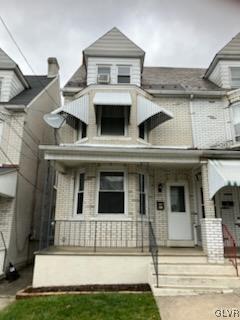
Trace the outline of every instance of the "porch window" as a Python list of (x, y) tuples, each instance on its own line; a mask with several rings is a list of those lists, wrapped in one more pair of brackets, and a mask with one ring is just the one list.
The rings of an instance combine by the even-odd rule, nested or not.
[(84, 190), (84, 181), (85, 175), (84, 173), (80, 173), (79, 176), (78, 181), (77, 198), (77, 212), (75, 213), (80, 214), (84, 213), (83, 212), (83, 206)]
[(100, 172), (100, 183), (99, 190), (98, 209), (98, 213), (103, 214), (124, 214), (125, 210), (124, 211), (125, 204), (124, 195), (125, 197), (124, 186), (124, 172)]
[(128, 119), (129, 111), (129, 107), (127, 106), (98, 106), (97, 113), (98, 111), (98, 135), (122, 136), (126, 135), (127, 133)]
[(240, 88), (240, 67), (233, 67), (229, 68), (231, 69), (231, 78), (232, 88)]
[(140, 214), (145, 215), (146, 215), (146, 186), (145, 175), (141, 174), (139, 174), (139, 198), (140, 210)]
[(118, 66), (118, 83), (122, 84), (129, 83), (130, 83), (130, 66)]
[(174, 212), (185, 212), (185, 195), (184, 186), (171, 186), (170, 189), (171, 208), (171, 211)]

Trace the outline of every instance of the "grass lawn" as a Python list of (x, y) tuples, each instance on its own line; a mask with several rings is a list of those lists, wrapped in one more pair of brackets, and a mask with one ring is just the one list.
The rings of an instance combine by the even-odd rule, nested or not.
[(129, 294), (113, 293), (106, 293), (106, 294), (72, 295), (39, 298), (35, 298), (24, 300), (19, 300), (12, 304), (1, 312), (0, 313), (0, 320), (84, 320), (160, 320), (157, 307), (153, 297), (150, 293)]

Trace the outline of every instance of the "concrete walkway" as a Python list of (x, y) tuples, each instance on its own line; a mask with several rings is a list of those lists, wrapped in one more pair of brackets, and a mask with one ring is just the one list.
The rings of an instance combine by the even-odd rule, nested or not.
[(221, 319), (236, 318), (240, 318), (240, 294), (211, 294), (207, 295), (188, 296), (168, 297), (155, 297), (160, 311), (161, 320), (211, 320)]
[(32, 284), (32, 266), (19, 270), (21, 271), (19, 271), (20, 277), (20, 278), (13, 282), (9, 282), (5, 280), (1, 280), (0, 283), (0, 311), (4, 308), (9, 304), (15, 300), (15, 296), (17, 292), (18, 291)]

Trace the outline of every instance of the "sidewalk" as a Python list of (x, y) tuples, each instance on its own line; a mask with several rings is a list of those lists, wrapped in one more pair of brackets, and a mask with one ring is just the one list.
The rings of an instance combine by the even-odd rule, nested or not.
[(155, 297), (160, 311), (161, 320), (212, 320), (220, 319), (235, 318), (240, 318), (240, 294), (233, 293), (235, 294), (213, 294), (205, 295), (189, 296), (167, 297)]
[(0, 310), (4, 308), (9, 304), (15, 300), (15, 296), (17, 291), (26, 287), (27, 286), (31, 285), (32, 281), (32, 272), (33, 274), (32, 266), (19, 270), (20, 278), (13, 282), (9, 283), (9, 282), (5, 280), (1, 280), (0, 283)]

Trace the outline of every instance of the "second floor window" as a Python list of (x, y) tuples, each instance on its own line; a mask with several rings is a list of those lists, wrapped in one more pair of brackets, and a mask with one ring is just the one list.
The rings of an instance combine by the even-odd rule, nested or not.
[(111, 70), (110, 66), (105, 65), (107, 66), (101, 65), (103, 66), (98, 66), (98, 74), (97, 79), (98, 83), (103, 84), (105, 83), (106, 84), (110, 82), (110, 76)]
[(80, 121), (78, 123), (78, 129), (77, 127), (78, 133), (78, 140), (79, 140), (83, 139), (87, 137), (87, 126), (84, 122)]
[(231, 67), (231, 87), (234, 88), (240, 88), (240, 67)]
[(98, 106), (98, 111), (97, 109), (98, 115), (98, 135), (122, 136), (126, 135), (127, 133), (128, 117), (129, 111), (129, 107), (125, 106)]
[(125, 83), (127, 84), (131, 82), (130, 75), (130, 66), (118, 66), (118, 79), (117, 79), (119, 84), (125, 84)]
[(233, 120), (234, 131), (235, 137), (235, 141), (236, 141), (240, 142), (240, 104), (237, 103), (232, 106)]

